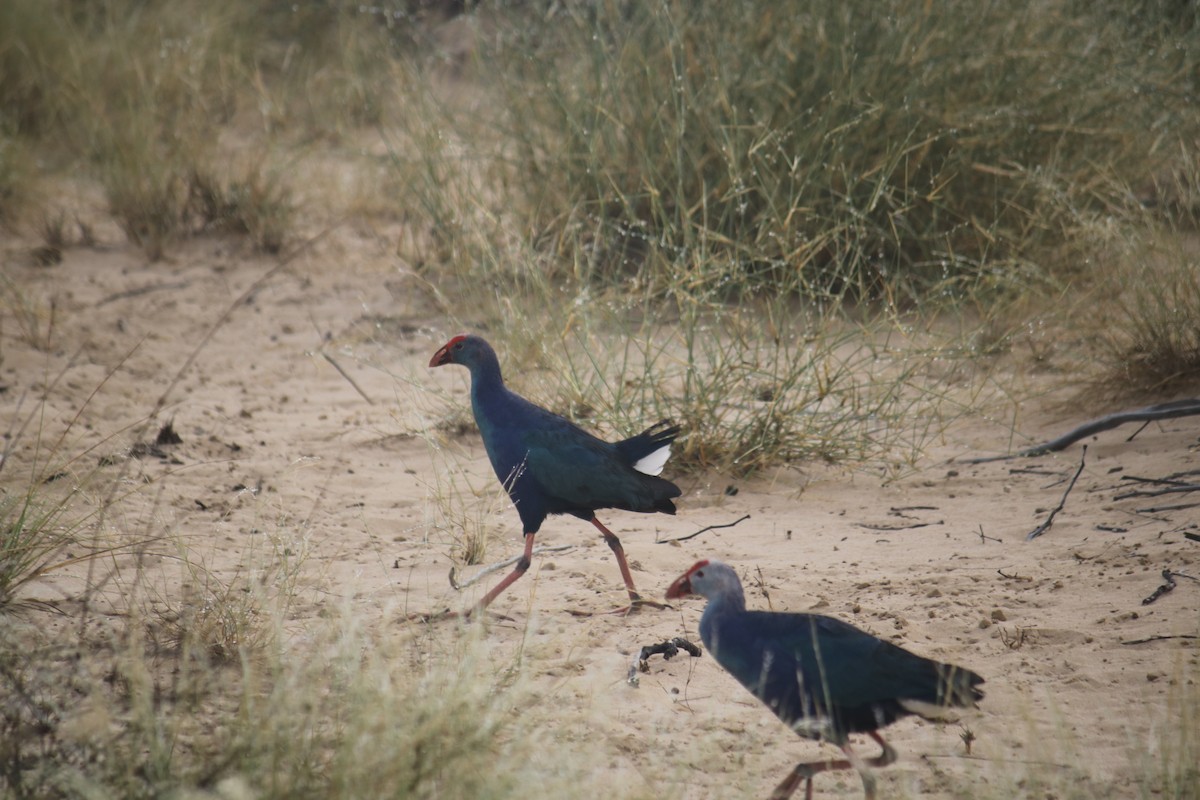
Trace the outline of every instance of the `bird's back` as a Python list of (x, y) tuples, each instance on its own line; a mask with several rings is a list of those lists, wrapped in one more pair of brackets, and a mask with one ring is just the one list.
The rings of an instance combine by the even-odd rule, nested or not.
[(616, 508), (630, 511), (675, 513), (671, 499), (682, 493), (672, 482), (636, 471), (629, 457), (642, 451), (603, 441), (564, 418), (534, 404), (503, 387), (486, 396), (472, 398), (476, 417), (492, 466), (517, 507), (527, 531), (536, 531), (547, 514), (571, 513), (587, 519), (599, 508)]

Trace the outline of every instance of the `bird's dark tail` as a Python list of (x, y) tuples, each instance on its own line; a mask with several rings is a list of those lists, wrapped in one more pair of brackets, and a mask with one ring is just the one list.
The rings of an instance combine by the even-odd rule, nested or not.
[(641, 433), (616, 443), (616, 449), (626, 463), (631, 466), (648, 455), (672, 443), (681, 432), (680, 428), (669, 420), (663, 420), (648, 428)]
[(984, 697), (984, 691), (978, 687), (984, 683), (984, 679), (973, 671), (953, 665), (943, 665), (947, 697), (948, 703), (965, 707), (971, 707)]
[(671, 498), (679, 497), (682, 493), (681, 489), (672, 482), (653, 476), (641, 476), (654, 494), (653, 505), (653, 511), (674, 515), (677, 510)]
[(979, 687), (985, 680), (973, 671), (954, 665), (935, 662), (926, 662), (936, 674), (937, 686), (935, 696), (924, 700), (913, 698), (901, 698), (898, 703), (904, 710), (918, 715), (926, 719), (947, 721), (957, 718), (954, 708), (972, 708), (984, 697), (984, 693)]
[(680, 432), (680, 427), (664, 419), (637, 435), (614, 444), (619, 456), (625, 464), (634, 470), (641, 489), (639, 502), (630, 505), (628, 509), (647, 513), (657, 512), (673, 514), (677, 511), (672, 499), (682, 494), (680, 488), (670, 481), (657, 477), (669, 455), (669, 447)]

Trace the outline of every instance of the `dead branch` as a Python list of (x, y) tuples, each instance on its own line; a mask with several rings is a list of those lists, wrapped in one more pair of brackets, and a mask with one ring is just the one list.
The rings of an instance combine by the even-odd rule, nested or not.
[[(522, 556), (515, 556), (503, 561), (485, 567), (469, 579), (462, 583), (458, 583), (456, 577), (456, 567), (451, 567), (449, 574), (449, 582), (454, 590), (462, 590), (477, 582), (487, 575), (512, 565), (519, 561)], [(538, 546), (533, 549), (532, 556), (548, 552), (559, 552), (572, 549), (577, 546), (573, 544), (551, 545)]]
[(1162, 478), (1149, 478), (1127, 474), (1120, 477), (1120, 480), (1142, 483), (1146, 483), (1158, 485), (1188, 485), (1187, 483), (1178, 479), (1183, 474), (1178, 473)]
[(965, 754), (932, 754), (926, 753), (919, 756), (922, 760), (943, 759), (952, 759), (971, 760), (1002, 764), (1029, 764), (1052, 767), (1063, 769), (1075, 769), (1074, 765), (1031, 759), (1011, 759), (995, 758), (988, 756)]
[(681, 637), (674, 638), (657, 644), (644, 646), (640, 648), (628, 671), (627, 682), (636, 688), (639, 684), (638, 672), (649, 673), (648, 658), (656, 654), (663, 654), (664, 660), (668, 660), (678, 654), (681, 649), (687, 652), (691, 657), (696, 658), (701, 656), (701, 649), (696, 645), (688, 640)]
[(1200, 491), (1200, 484), (1173, 484), (1163, 488), (1151, 490), (1135, 490), (1114, 496), (1114, 500), (1121, 500), (1136, 497), (1154, 497), (1177, 493), (1186, 493), (1196, 491)]
[(680, 637), (676, 637), (670, 640), (653, 645), (642, 646), (638, 652), (637, 660), (642, 663), (647, 662), (649, 657), (656, 654), (661, 654), (666, 661), (677, 655), (681, 649), (687, 652), (691, 657), (701, 657), (701, 649), (690, 641)]
[(161, 282), (115, 293), (104, 298), (97, 303), (96, 308), (119, 300), (137, 297), (157, 291), (169, 291), (185, 289), (191, 285), (191, 281), (184, 281), (174, 282)]
[(1002, 542), (1000, 538), (985, 535), (984, 530), (982, 524), (978, 524), (979, 531), (979, 535), (981, 540), (981, 544), (985, 544), (987, 540), (990, 540), (998, 542)]
[(1200, 399), (1193, 398), (1164, 403), (1133, 410), (1114, 413), (1088, 422), (1053, 440), (1011, 454), (967, 459), (965, 463), (976, 464), (1016, 458), (1032, 457), (1062, 450), (1078, 441), (1087, 437), (1119, 426), (1131, 422), (1145, 422), (1196, 415), (1200, 415)]
[(997, 572), (1003, 579), (1012, 580), (1023, 582), (1032, 582), (1033, 578), (1029, 576), (1021, 576), (1017, 574), (1013, 574), (1011, 575), (1004, 572), (1004, 568), (998, 568)]
[(747, 514), (730, 523), (710, 525), (691, 534), (671, 539), (658, 540), (658, 543), (667, 543), (685, 541), (696, 537), (710, 530), (726, 528), (732, 527), (746, 520), (751, 518), (751, 515)]
[(1165, 582), (1161, 585), (1149, 596), (1142, 600), (1142, 605), (1148, 605), (1156, 601), (1163, 595), (1168, 593), (1176, 588), (1176, 583), (1175, 578), (1184, 578), (1195, 581), (1200, 582), (1200, 578), (1182, 573), (1174, 572), (1168, 569), (1163, 569), (1161, 574)]
[(348, 381), (351, 385), (369, 405), (374, 405), (374, 401), (366, 393), (361, 387), (346, 371), (328, 352), (321, 350), (321, 354), (325, 359), (329, 363), (337, 370), (340, 375)]
[(1065, 503), (1068, 496), (1074, 487), (1078, 478), (1084, 469), (1087, 449), (1085, 444), (1082, 449), (1079, 466), (1069, 483), (1057, 506), (1052, 510), (1045, 521), (1027, 535), (1026, 540), (1030, 541), (1048, 531), (1052, 525), (1056, 515), (1064, 509)]
[(1137, 645), (1155, 641), (1177, 639), (1198, 639), (1200, 636), (1191, 634), (1181, 634), (1179, 635), (1157, 635), (1129, 641), (1120, 642), (1121, 645)]
[(1200, 506), (1200, 503), (1192, 502), (1194, 503), (1181, 503), (1147, 507), (1136, 509), (1135, 512), (1141, 514), (1156, 514), (1169, 511), (1173, 511), (1184, 510)]
[(869, 530), (883, 532), (892, 532), (925, 527), (930, 526), (942, 525), (945, 521), (940, 520), (933, 522), (925, 522), (902, 525), (878, 525), (866, 523), (856, 523), (856, 526)]
[(1010, 650), (1019, 650), (1028, 641), (1033, 641), (1033, 633), (1031, 629), (1016, 626), (1014, 630), (1010, 631), (1006, 628), (999, 628), (998, 633), (1003, 644)]
[(1150, 423), (1150, 421), (1145, 421), (1132, 433), (1125, 439), (1125, 442), (1132, 442)]
[(1153, 593), (1142, 600), (1142, 606), (1152, 604), (1162, 596), (1174, 590), (1177, 585), (1169, 569), (1164, 569), (1161, 574), (1165, 582), (1156, 589)]

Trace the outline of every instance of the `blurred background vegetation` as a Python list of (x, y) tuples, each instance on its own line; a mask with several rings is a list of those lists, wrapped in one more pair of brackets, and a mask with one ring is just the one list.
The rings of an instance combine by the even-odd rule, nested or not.
[[(897, 446), (886, 422), (920, 410), (911, 399), (912, 345), (903, 364), (876, 343), (953, 318), (956, 338), (933, 345), (941, 357), (998, 355), (1051, 319), (1053, 337), (1086, 343), (1084, 357), (1062, 371), (1114, 394), (1153, 394), (1188, 381), (1200, 371), (1200, 307), (1195, 240), (1200, 198), (1200, 10), (1186, 2), (819, 0), (722, 2), (404, 2), (400, 3), (9, 0), (0, 17), (0, 225), (42, 232), (38, 259), (94, 238), (91, 223), (74, 225), (64, 189), (99, 191), (113, 224), (153, 259), (198, 232), (241, 236), (256, 250), (279, 254), (325, 225), (353, 217), (398, 221), (395, 251), (447, 318), (488, 331), (504, 353), (561, 377), (537, 399), (575, 417), (596, 416), (625, 431), (649, 416), (673, 416), (694, 433), (685, 446), (684, 463), (748, 471), (784, 460), (873, 456)], [(645, 373), (635, 392), (620, 381), (587, 378), (597, 367)], [(595, 338), (616, 324), (632, 344), (614, 351)], [(890, 363), (862, 382), (863, 364)], [(352, 173), (359, 187), (348, 194), (338, 189)]]
[[(501, 248), (508, 234), (536, 253), (540, 267), (604, 282), (638, 278), (666, 291), (730, 293), (747, 286), (823, 298), (917, 302), (1086, 276), (1098, 249), (1097, 226), (1195, 225), (1198, 51), (1196, 7), (1183, 2), (1090, 3), (1025, 0), (1014, 3), (918, 2), (499, 2), (474, 4), (467, 15), (454, 3), (218, 2), (13, 0), (0, 9), (0, 211), (13, 219), (44, 171), (80, 171), (99, 181), (131, 238), (158, 244), (194, 225), (234, 216), (226, 205), (286, 207), (287, 186), (260, 173), (213, 179), (223, 135), (244, 147), (298, 148), (376, 126), (404, 144), (393, 166), (416, 194), (394, 198), (398, 211), (423, 213), (449, 255), (475, 255), (449, 268), (493, 269), (479, 247)], [(493, 222), (493, 231), (457, 231), (474, 221), (445, 177), (487, 186), (474, 200)]]
[[(230, 236), (254, 255), (281, 256), (345, 219), (368, 219), (391, 238), (397, 269), (419, 285), (436, 317), (486, 332), (508, 359), (527, 366), (522, 392), (589, 425), (624, 431), (670, 416), (688, 431), (677, 468), (737, 474), (814, 459), (882, 466), (885, 477), (912, 467), (955, 413), (976, 411), (992, 360), (1014, 351), (1100, 402), (1115, 396), (1166, 399), (1200, 376), (1200, 6), (1184, 0), (727, 0), (558, 0), (491, 2), (280, 0), (0, 0), (0, 232), (28, 244), (34, 261), (47, 265), (113, 231), (152, 260), (165, 259), (196, 235)], [(205, 573), (176, 542), (194, 591), (156, 619), (132, 596), (126, 629), (104, 642), (83, 630), (30, 652), (25, 635), (4, 624), (31, 580), (96, 555), (85, 532), (108, 503), (77, 514), (76, 492), (54, 495), (50, 463), (75, 458), (47, 447), (26, 486), (0, 495), (0, 789), (18, 797), (566, 797), (600, 766), (578, 760), (531, 773), (521, 768), (556, 744), (518, 711), (541, 701), (522, 681), (520, 652), (496, 656), (474, 638), (447, 645), (390, 631), (364, 632), (351, 612), (306, 631), (313, 647), (298, 658), (280, 635), (299, 566), (293, 552), (265, 553), (262, 585)], [(1196, 691), (1189, 677), (1147, 768), (1147, 784), (1177, 798), (1197, 796)], [(50, 338), (37, 307), (9, 276), (0, 275), (4, 333), (42, 350)], [(1067, 773), (1046, 794), (1088, 796)], [(587, 719), (556, 720), (587, 741)], [(444, 425), (463, 426), (462, 397)], [(86, 644), (93, 660), (73, 667)]]

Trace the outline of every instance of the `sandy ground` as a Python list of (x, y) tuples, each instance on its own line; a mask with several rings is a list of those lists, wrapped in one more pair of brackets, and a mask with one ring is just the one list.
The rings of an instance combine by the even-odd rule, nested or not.
[[(0, 418), (9, 434), (34, 413), (0, 478), (7, 487), (19, 486), (35, 444), (67, 435), (59, 452), (82, 455), (66, 467), (73, 474), (121, 470), (131, 493), (104, 522), (131, 535), (181, 534), (210, 569), (231, 576), (269, 548), (290, 548), (306, 557), (290, 629), (341, 603), (369, 624), (402, 624), (405, 612), (467, 607), (507, 571), (501, 570), (460, 592), (449, 585), (458, 518), (475, 518), (492, 534), (487, 563), (519, 553), (518, 519), (496, 485), (476, 433), (453, 435), (437, 424), (468, 406), (466, 371), (427, 369), (428, 357), (456, 330), (439, 317), (381, 240), (347, 227), (320, 241), (281, 271), (260, 282), (275, 262), (245, 254), (236, 243), (202, 238), (175, 249), (168, 261), (152, 264), (113, 234), (95, 248), (74, 248), (55, 266), (33, 265), (28, 242), (13, 238), (3, 251), (4, 274), (40, 310), (43, 333), (55, 301), (49, 349), (34, 348), (9, 303), (3, 311)], [(1199, 509), (1188, 507), (1187, 495), (1118, 499), (1135, 476), (1155, 478), (1200, 467), (1200, 420), (1151, 424), (1130, 442), (1127, 428), (1090, 439), (1086, 467), (1050, 531), (1034, 542), (1024, 540), (1057, 503), (1080, 461), (1080, 448), (1032, 460), (969, 465), (953, 459), (1006, 451), (1008, 430), (982, 420), (959, 422), (910, 476), (889, 482), (870, 473), (812, 466), (736, 481), (721, 475), (682, 478), (678, 516), (601, 515), (626, 544), (640, 589), (655, 597), (697, 558), (718, 557), (739, 569), (753, 607), (827, 612), (925, 654), (971, 667), (987, 679), (983, 708), (961, 720), (976, 738), (966, 757), (959, 726), (903, 720), (889, 730), (902, 759), (881, 774), (881, 796), (961, 797), (990, 786), (1001, 796), (1135, 797), (1157, 732), (1170, 726), (1179, 692), (1198, 676), (1196, 639), (1131, 640), (1198, 633), (1200, 585), (1181, 578), (1177, 590), (1144, 607), (1166, 568), (1197, 575)], [(632, 793), (664, 774), (683, 797), (763, 797), (796, 761), (831, 754), (833, 749), (795, 738), (706, 657), (653, 658), (637, 689), (624, 680), (637, 647), (677, 636), (696, 639), (702, 600), (628, 617), (569, 613), (616, 608), (624, 598), (612, 555), (589, 525), (558, 517), (545, 524), (537, 544), (571, 548), (538, 556), (530, 573), (497, 601), (488, 637), (527, 646), (524, 664), (550, 701), (579, 707), (595, 737), (587, 746)], [(1035, 441), (1056, 436), (1099, 411), (1045, 410), (1032, 404), (1019, 414), (1018, 433)], [(170, 419), (182, 440), (159, 456), (125, 459), (130, 447)], [(36, 599), (67, 603), (84, 579), (67, 571), (26, 590)], [(818, 778), (818, 796), (861, 796), (856, 775)], [(748, 520), (680, 543), (663, 541), (745, 516)], [(163, 591), (181, 578), (164, 560)], [(689, 744), (702, 731), (709, 748)]]

